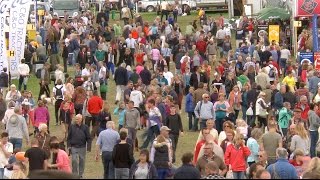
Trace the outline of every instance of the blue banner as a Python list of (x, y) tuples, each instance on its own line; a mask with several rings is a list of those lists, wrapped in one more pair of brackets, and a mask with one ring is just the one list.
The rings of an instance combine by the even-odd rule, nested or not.
[(318, 18), (317, 14), (314, 14), (312, 18), (312, 29), (313, 45), (313, 52), (318, 52), (319, 50), (318, 39), (318, 35), (317, 20), (317, 16)]
[(303, 61), (309, 61), (311, 63), (315, 62), (314, 61), (314, 56), (313, 52), (300, 52), (299, 56), (300, 62), (302, 65)]

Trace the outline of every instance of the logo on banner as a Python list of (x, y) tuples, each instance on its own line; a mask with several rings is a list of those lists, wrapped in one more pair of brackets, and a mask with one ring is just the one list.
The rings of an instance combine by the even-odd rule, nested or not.
[(301, 64), (306, 61), (309, 63), (313, 63), (314, 61), (314, 56), (313, 52), (300, 52), (299, 56), (300, 58), (300, 62)]
[(305, 0), (302, 5), (301, 8), (301, 9), (310, 14), (314, 13), (313, 12), (316, 8), (318, 4), (316, 1), (312, 0)]
[(316, 70), (320, 70), (320, 52), (315, 52), (314, 55), (314, 59), (315, 61), (314, 66)]

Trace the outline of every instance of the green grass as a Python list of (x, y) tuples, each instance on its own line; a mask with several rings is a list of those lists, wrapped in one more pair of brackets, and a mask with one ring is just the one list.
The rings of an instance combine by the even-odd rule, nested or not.
[[(183, 153), (189, 152), (193, 152), (194, 147), (196, 140), (198, 136), (198, 132), (188, 132), (188, 120), (187, 115), (184, 111), (184, 104), (181, 113), (184, 129), (185, 131), (184, 136), (179, 138), (179, 142), (177, 147), (176, 158), (176, 166), (182, 165), (180, 159)], [(94, 160), (95, 154), (95, 147), (96, 137), (93, 141), (93, 145), (92, 152), (87, 153), (85, 170), (84, 178), (103, 178), (103, 169), (101, 159), (97, 162)], [(55, 126), (54, 106), (49, 105), (50, 115), (50, 127), (51, 135), (59, 136), (62, 140), (63, 136), (61, 126)], [(107, 101), (111, 108), (110, 110), (112, 113), (116, 106), (114, 105), (115, 97), (116, 90), (114, 81), (110, 79), (109, 82), (109, 87), (107, 95)], [(34, 99), (37, 100), (39, 92), (39, 80), (35, 77), (36, 76), (32, 74), (28, 82), (28, 90), (31, 90), (33, 93)], [(179, 16), (178, 18), (178, 22), (181, 28), (182, 32), (185, 32), (185, 27), (188, 23), (193, 21), (196, 17), (196, 13), (191, 14), (193, 15), (183, 17)], [(143, 19), (145, 21), (152, 22), (157, 15), (154, 13), (142, 13)], [(144, 130), (140, 130), (138, 133), (139, 141), (139, 147), (143, 142), (140, 136)], [(73, 77), (74, 68), (68, 66), (68, 73)], [(118, 125), (118, 120), (117, 116), (112, 116), (112, 118)], [(23, 149), (25, 150), (28, 148), (24, 141), (24, 145)], [(211, 16), (216, 17), (220, 14), (218, 13), (216, 14), (211, 14)], [(17, 80), (12, 80), (14, 84), (18, 85)], [(30, 132), (33, 132), (33, 127), (29, 127)], [(116, 14), (116, 22), (119, 19), (118, 14)], [(52, 92), (53, 85), (51, 82), (50, 89)], [(136, 160), (139, 154), (135, 153)], [(113, 24), (115, 21), (111, 20), (110, 24)]]

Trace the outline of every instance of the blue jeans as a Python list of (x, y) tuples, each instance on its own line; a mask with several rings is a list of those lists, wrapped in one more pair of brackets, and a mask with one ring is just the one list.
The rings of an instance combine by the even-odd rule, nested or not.
[(0, 179), (4, 179), (4, 168), (0, 168)]
[(146, 139), (141, 147), (142, 149), (147, 148), (150, 142), (154, 142), (152, 141), (156, 138), (155, 137), (159, 135), (160, 133), (158, 125), (154, 125), (156, 126), (149, 127), (147, 131), (147, 139)]
[(115, 72), (114, 68), (115, 70), (115, 65), (113, 63), (109, 62), (108, 61), (107, 67), (108, 71), (111, 71), (112, 73), (113, 76)]
[(159, 168), (157, 170), (158, 175), (158, 179), (166, 179), (169, 171), (169, 169)]
[(243, 171), (233, 171), (233, 179), (245, 179), (245, 175)]
[(104, 179), (114, 179), (115, 177), (115, 173), (114, 173), (115, 171), (112, 159), (112, 152), (111, 152), (106, 151), (102, 152), (102, 159), (104, 171)]
[(201, 119), (200, 124), (200, 130), (204, 129), (205, 127), (206, 129), (206, 125), (207, 119)]
[(245, 120), (248, 124), (246, 112), (248, 108), (249, 107), (243, 106), (242, 106), (241, 110), (242, 108), (242, 119)]
[(22, 146), (22, 138), (11, 138), (10, 137), (9, 142), (13, 144), (13, 149), (20, 148), (21, 150)]
[(195, 119), (195, 115), (194, 112), (188, 112), (189, 126), (189, 130), (191, 130), (193, 126), (193, 119)]
[(310, 149), (310, 154), (311, 158), (316, 157), (317, 153), (316, 150), (316, 146), (319, 138), (319, 134), (317, 130), (315, 131), (310, 131), (310, 142), (311, 140)]

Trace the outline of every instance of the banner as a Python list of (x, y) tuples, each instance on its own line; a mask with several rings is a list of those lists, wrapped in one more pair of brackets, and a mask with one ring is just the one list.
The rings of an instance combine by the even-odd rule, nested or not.
[(313, 52), (300, 52), (299, 55), (300, 62), (302, 65), (303, 61), (308, 61), (309, 63), (313, 63), (314, 61), (314, 56)]
[(9, 24), (10, 28), (9, 41), (9, 51), (15, 53), (10, 53), (10, 58), (9, 56), (10, 64), (10, 72), (12, 77), (18, 77), (18, 65), (20, 64), (20, 60), (24, 57), (24, 52), (25, 46), (27, 19), (28, 21), (30, 6), (32, 0), (14, 0), (11, 5), (10, 8), (10, 13)]
[(2, 72), (4, 67), (8, 69), (8, 64), (7, 51), (6, 34), (5, 34), (8, 29), (8, 24), (7, 26), (6, 18), (7, 12), (9, 8), (9, 1), (7, 0), (1, 0), (0, 3), (0, 72)]
[(268, 32), (269, 36), (269, 40), (270, 44), (274, 39), (278, 44), (279, 40), (279, 37), (280, 29), (279, 25), (269, 25), (269, 34)]
[(296, 15), (299, 16), (314, 16), (312, 15), (316, 14), (320, 15), (320, 1), (318, 0), (297, 0), (296, 11), (297, 9)]
[(316, 70), (320, 70), (320, 52), (315, 52), (314, 55), (314, 63), (315, 61), (314, 66), (314, 67)]

